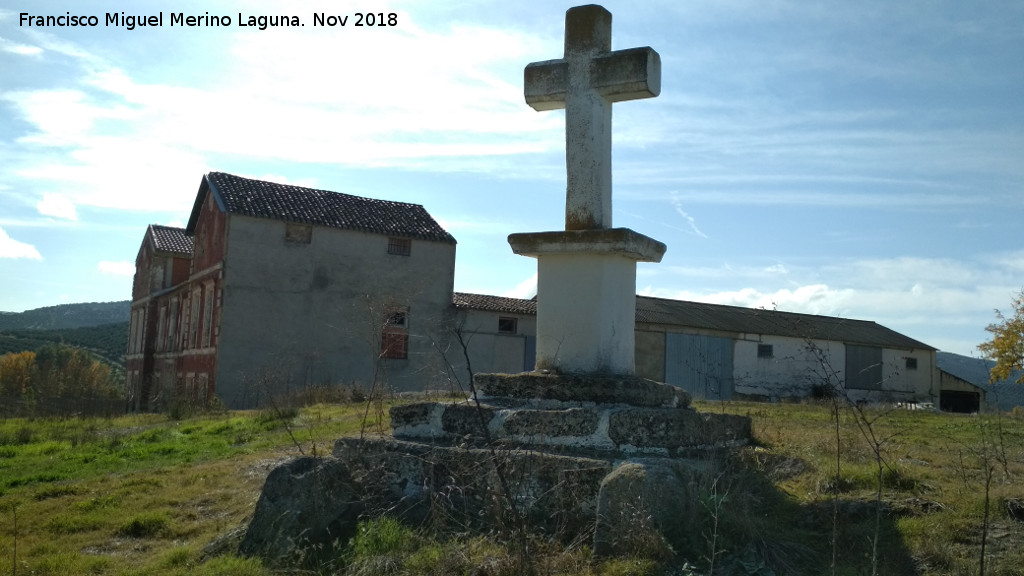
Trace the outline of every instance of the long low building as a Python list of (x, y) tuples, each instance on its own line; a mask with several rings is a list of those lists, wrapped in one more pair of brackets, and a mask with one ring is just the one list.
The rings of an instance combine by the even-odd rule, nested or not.
[[(636, 366), (638, 375), (682, 387), (698, 398), (725, 399), (739, 398), (769, 400), (825, 395), (840, 389), (852, 399), (904, 402), (938, 402), (941, 393), (935, 348), (871, 321), (858, 320), (638, 296), (636, 307)], [(453, 301), (463, 317), (462, 328), (468, 335), (470, 359), (474, 371), (516, 372), (532, 366), (536, 305), (534, 301), (474, 294), (456, 293)]]
[[(305, 386), (341, 384), (404, 390), (468, 387), (469, 372), (519, 372), (533, 369), (536, 349), (536, 302), (529, 300), (453, 292), (456, 240), (420, 205), (385, 201), (210, 172), (202, 178), (186, 228), (152, 225), (146, 229), (136, 262), (127, 362), (128, 392), (135, 409), (160, 409), (176, 403), (208, 403), (215, 395), (228, 407), (254, 407), (270, 396), (292, 392)], [(697, 397), (774, 399), (820, 395), (841, 387), (851, 398), (938, 403), (942, 391), (934, 348), (873, 322), (637, 296), (636, 369), (641, 376), (681, 386)]]

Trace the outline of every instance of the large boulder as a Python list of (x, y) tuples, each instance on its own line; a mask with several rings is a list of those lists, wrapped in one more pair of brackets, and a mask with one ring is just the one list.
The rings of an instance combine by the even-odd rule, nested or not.
[(594, 545), (594, 554), (599, 557), (618, 556), (639, 556), (662, 560), (678, 554), (686, 557), (698, 549), (701, 536), (699, 493), (700, 479), (705, 473), (707, 463), (690, 460), (639, 459), (622, 462), (602, 480), (598, 497)]
[(253, 516), (239, 550), (244, 555), (261, 557), (273, 564), (300, 564), (313, 551), (326, 551), (339, 545), (344, 545), (354, 533), (359, 515), (362, 511), (361, 488), (354, 482), (348, 466), (342, 461), (332, 457), (319, 458), (303, 457), (288, 462), (274, 469), (268, 476)]

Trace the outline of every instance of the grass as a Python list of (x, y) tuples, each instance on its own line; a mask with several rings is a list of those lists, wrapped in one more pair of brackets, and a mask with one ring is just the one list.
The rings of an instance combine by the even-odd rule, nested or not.
[[(320, 405), (284, 412), (233, 412), (174, 419), (159, 415), (135, 415), (109, 419), (11, 419), (0, 421), (0, 575), (16, 574), (181, 575), (279, 575), (256, 560), (234, 557), (223, 536), (245, 525), (268, 470), (296, 454), (328, 453), (335, 437), (360, 433), (365, 405)], [(836, 575), (868, 573), (877, 473), (874, 455), (848, 415), (841, 419), (841, 471), (836, 476), (834, 426), (827, 405), (800, 404), (715, 403), (698, 405), (699, 410), (743, 414), (752, 417), (756, 446), (744, 450), (733, 470), (701, 494), (704, 502), (720, 503), (716, 549), (688, 559), (702, 568), (713, 555), (722, 574), (830, 574), (832, 503), (838, 487), (840, 547)], [(1005, 465), (985, 456), (982, 430), (991, 431), (992, 417), (896, 411), (879, 415), (874, 427), (884, 441), (883, 497), (888, 508), (882, 528), (881, 574), (898, 574), (915, 569), (923, 576), (977, 574), (982, 531), (985, 465), (994, 463), (985, 574), (996, 576), (1019, 574), (1024, 561), (1024, 524), (1009, 517), (1005, 503), (1024, 496), (1024, 417), (1002, 416)], [(432, 535), (384, 517), (363, 523), (332, 566), (340, 574), (455, 574), (508, 575), (524, 573), (523, 558), (493, 535), (454, 534)], [(654, 575), (665, 569), (655, 558), (617, 558), (592, 563), (588, 541), (560, 542), (536, 533), (530, 536), (530, 566), (539, 574)], [(677, 565), (675, 574), (701, 574)]]
[[(18, 574), (208, 574), (268, 574), (257, 561), (224, 557), (201, 562), (203, 548), (223, 533), (239, 526), (252, 511), (267, 472), (278, 463), (299, 453), (282, 420), (263, 412), (233, 412), (220, 415), (205, 415), (177, 421), (158, 414), (135, 415), (109, 419), (11, 419), (0, 422), (0, 575), (12, 572), (14, 548), (13, 514), (16, 506), (18, 525)], [(329, 451), (336, 437), (359, 433), (363, 413), (360, 405), (318, 406), (305, 408), (286, 421), (305, 452)]]

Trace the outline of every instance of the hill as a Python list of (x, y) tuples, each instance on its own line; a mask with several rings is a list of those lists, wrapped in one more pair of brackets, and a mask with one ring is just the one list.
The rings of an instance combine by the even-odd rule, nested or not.
[(129, 321), (130, 309), (130, 300), (113, 302), (64, 304), (40, 308), (21, 312), (0, 312), (0, 331), (20, 330), (24, 329), (35, 330), (54, 330), (78, 328), (124, 322)]
[(0, 312), (0, 355), (12, 352), (34, 351), (46, 344), (62, 343), (87, 350), (109, 364), (124, 369), (128, 335), (128, 323), (130, 312), (130, 300), (113, 302), (63, 304), (19, 312)]
[(129, 325), (127, 321), (102, 325), (65, 329), (43, 330), (24, 329), (0, 331), (0, 355), (13, 352), (34, 351), (46, 344), (64, 344), (84, 349), (92, 353), (104, 362), (123, 369), (125, 365), (125, 354), (127, 347)]

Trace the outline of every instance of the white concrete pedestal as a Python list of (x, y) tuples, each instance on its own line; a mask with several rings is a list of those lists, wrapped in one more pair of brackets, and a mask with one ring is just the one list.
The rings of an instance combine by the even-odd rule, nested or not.
[(538, 260), (537, 330), (536, 369), (568, 374), (607, 374), (630, 375), (635, 373), (635, 318), (636, 262), (660, 262), (666, 248), (664, 244), (627, 228), (511, 234), (508, 241), (516, 254), (534, 257)]

